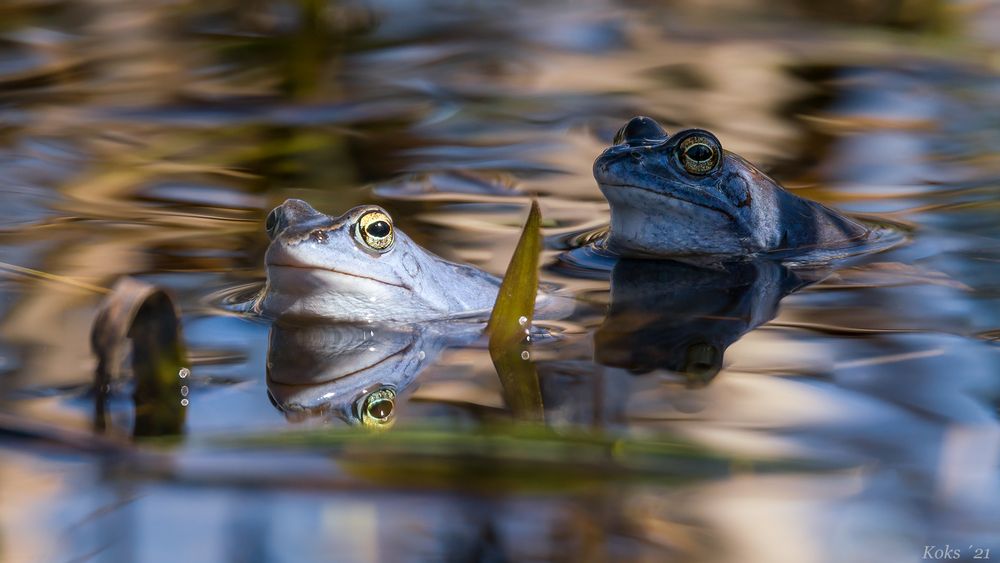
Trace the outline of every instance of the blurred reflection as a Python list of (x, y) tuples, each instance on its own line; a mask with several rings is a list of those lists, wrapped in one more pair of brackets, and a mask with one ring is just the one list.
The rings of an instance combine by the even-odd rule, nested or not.
[(780, 264), (766, 260), (744, 261), (701, 265), (676, 261), (620, 260), (612, 271), (610, 307), (607, 317), (595, 333), (595, 361), (607, 366), (622, 367), (640, 375), (659, 368), (683, 374), (689, 386), (706, 386), (721, 370), (726, 349), (748, 331), (774, 318), (780, 299), (810, 282)]
[(351, 424), (374, 429), (390, 427), (394, 423), (399, 397), (425, 368), (434, 361), (444, 348), (468, 343), (478, 337), (483, 325), (459, 323), (426, 323), (419, 325), (382, 326), (370, 325), (317, 325), (295, 326), (275, 323), (271, 328), (267, 364), (267, 389), (273, 403), (289, 420), (298, 421), (311, 417), (337, 417)]
[[(998, 366), (1000, 85), (997, 73), (1000, 9), (993, 2), (738, 0), (653, 3), (608, 1), (508, 3), (283, 0), (196, 2), (17, 0), (0, 5), (0, 168), (0, 260), (105, 288), (122, 275), (138, 276), (177, 295), (193, 367), (185, 426), (192, 447), (166, 448), (143, 475), (113, 462), (8, 446), (0, 456), (0, 559), (17, 561), (122, 560), (321, 560), (333, 553), (355, 560), (555, 560), (720, 561), (913, 560), (925, 544), (998, 545)], [(783, 455), (857, 463), (859, 470), (807, 476), (745, 471), (715, 483), (681, 483), (652, 470), (638, 482), (617, 470), (597, 473), (568, 454), (586, 446), (550, 451), (556, 467), (450, 459), (437, 466), (451, 482), (343, 480), (349, 456), (268, 447), (246, 457), (203, 437), (263, 432), (283, 442), (288, 419), (333, 418), (384, 428), (401, 416), (421, 425), (487, 427), (505, 411), (495, 372), (484, 349), (439, 350), (474, 340), (455, 328), (273, 327), (267, 383), (261, 376), (267, 328), (201, 306), (206, 292), (262, 280), (263, 211), (292, 196), (335, 210), (379, 199), (418, 243), (449, 259), (501, 273), (509, 261), (528, 196), (541, 200), (548, 261), (606, 223), (608, 210), (590, 171), (594, 159), (628, 115), (653, 116), (673, 130), (700, 126), (801, 194), (848, 211), (913, 224), (911, 244), (890, 249), (873, 264), (839, 273), (786, 301), (766, 330), (751, 330), (773, 316), (783, 295), (812, 280), (770, 264), (618, 264), (604, 321), (608, 268), (548, 269), (543, 273), (582, 302), (557, 340), (531, 343), (549, 426), (621, 436), (655, 449), (678, 433), (713, 449), (747, 457)], [(0, 275), (0, 398), (6, 411), (72, 428), (88, 426), (91, 401), (78, 398), (93, 369), (86, 336), (99, 297), (73, 287), (4, 274)], [(529, 487), (525, 494), (503, 491), (491, 481), (455, 479), (466, 467)], [(629, 374), (656, 369), (684, 372), (696, 391)], [(109, 406), (117, 428), (133, 422), (122, 400)], [(399, 413), (421, 377), (420, 402)], [(924, 283), (928, 269), (949, 283)]]

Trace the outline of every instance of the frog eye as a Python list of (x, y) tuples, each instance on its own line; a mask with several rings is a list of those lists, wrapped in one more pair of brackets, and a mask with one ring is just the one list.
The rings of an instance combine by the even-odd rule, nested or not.
[(390, 387), (384, 387), (374, 391), (367, 395), (362, 397), (355, 406), (356, 416), (364, 427), (375, 430), (386, 429), (394, 423), (394, 409), (396, 394), (394, 389)]
[(683, 139), (678, 145), (678, 158), (681, 164), (688, 173), (698, 175), (705, 175), (714, 170), (721, 160), (721, 146), (716, 138), (706, 133), (695, 133)]
[(391, 219), (385, 212), (377, 210), (373, 210), (366, 213), (359, 218), (356, 224), (355, 231), (355, 235), (358, 240), (367, 247), (379, 252), (385, 252), (392, 246), (394, 239), (394, 233)]
[(278, 233), (280, 224), (279, 207), (272, 210), (267, 216), (265, 222), (265, 229), (270, 239), (274, 239)]
[(717, 347), (704, 342), (696, 342), (688, 347), (686, 351), (685, 360), (681, 370), (687, 377), (688, 387), (703, 387), (709, 383), (721, 369), (722, 358)]

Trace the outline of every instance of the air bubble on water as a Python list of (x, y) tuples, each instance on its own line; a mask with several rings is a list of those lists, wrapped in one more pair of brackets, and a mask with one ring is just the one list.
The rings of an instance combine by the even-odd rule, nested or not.
[(187, 407), (189, 404), (189, 400), (186, 398), (185, 398), (180, 401), (181, 406)]
[(530, 355), (528, 351), (526, 350), (521, 352), (521, 359), (524, 360), (528, 360), (530, 357)]
[(524, 326), (527, 324), (528, 320), (526, 316), (523, 316), (519, 317), (518, 322), (520, 326)]
[(185, 385), (181, 387), (180, 392), (182, 397), (187, 397), (189, 393), (189, 387)]
[(368, 350), (370, 352), (376, 352), (376, 348), (373, 346), (371, 347), (369, 347)]
[(188, 377), (191, 373), (189, 369), (185, 367), (179, 370), (178, 375), (179, 377), (183, 379)]
[(419, 360), (423, 361), (426, 357), (426, 356), (425, 352), (421, 350), (420, 352), (419, 350), (418, 356)]

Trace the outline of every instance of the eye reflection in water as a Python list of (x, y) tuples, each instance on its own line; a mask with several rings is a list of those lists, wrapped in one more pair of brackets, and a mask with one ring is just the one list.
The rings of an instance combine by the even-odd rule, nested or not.
[(679, 373), (689, 387), (699, 387), (709, 384), (722, 368), (726, 349), (746, 333), (775, 317), (781, 298), (817, 280), (815, 276), (795, 272), (773, 261), (760, 260), (701, 264), (676, 261), (621, 260), (615, 264), (611, 279), (609, 313), (595, 334), (595, 360), (603, 365), (624, 368), (638, 375), (661, 369)]
[(388, 326), (333, 324), (319, 324), (299, 326), (274, 323), (270, 332), (267, 366), (267, 389), (273, 404), (291, 421), (297, 422), (314, 417), (333, 417), (370, 429), (386, 429), (392, 426), (397, 416), (399, 395), (408, 389), (423, 370), (433, 362), (446, 346), (467, 343), (478, 336), (481, 326), (458, 323)]
[(355, 420), (359, 420), (364, 427), (375, 430), (390, 428), (394, 422), (394, 412), (396, 393), (392, 387), (384, 387), (371, 392), (363, 396), (355, 403), (354, 416)]

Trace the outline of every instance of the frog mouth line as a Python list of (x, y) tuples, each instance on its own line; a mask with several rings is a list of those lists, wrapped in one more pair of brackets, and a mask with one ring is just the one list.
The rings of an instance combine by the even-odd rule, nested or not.
[(391, 282), (363, 275), (350, 273), (329, 268), (300, 266), (285, 264), (267, 263), (265, 267), (287, 268), (301, 270), (313, 270), (324, 271), (346, 276), (369, 280), (382, 284), (401, 288), (411, 292), (413, 288), (405, 284)]
[(415, 344), (411, 342), (398, 350), (382, 358), (378, 361), (372, 364), (338, 376), (323, 381), (315, 382), (305, 382), (299, 383), (285, 382), (274, 379), (268, 374), (267, 377), (270, 381), (276, 384), (289, 387), (315, 387), (328, 384), (352, 377), (381, 365), (398, 356), (404, 355), (410, 351)]
[(720, 213), (735, 221), (735, 217), (728, 211), (719, 207), (713, 206), (698, 202), (671, 194), (667, 194), (647, 188), (635, 185), (627, 184), (602, 183), (599, 184), (606, 187), (629, 188), (644, 191), (655, 195), (661, 197), (673, 199)]

